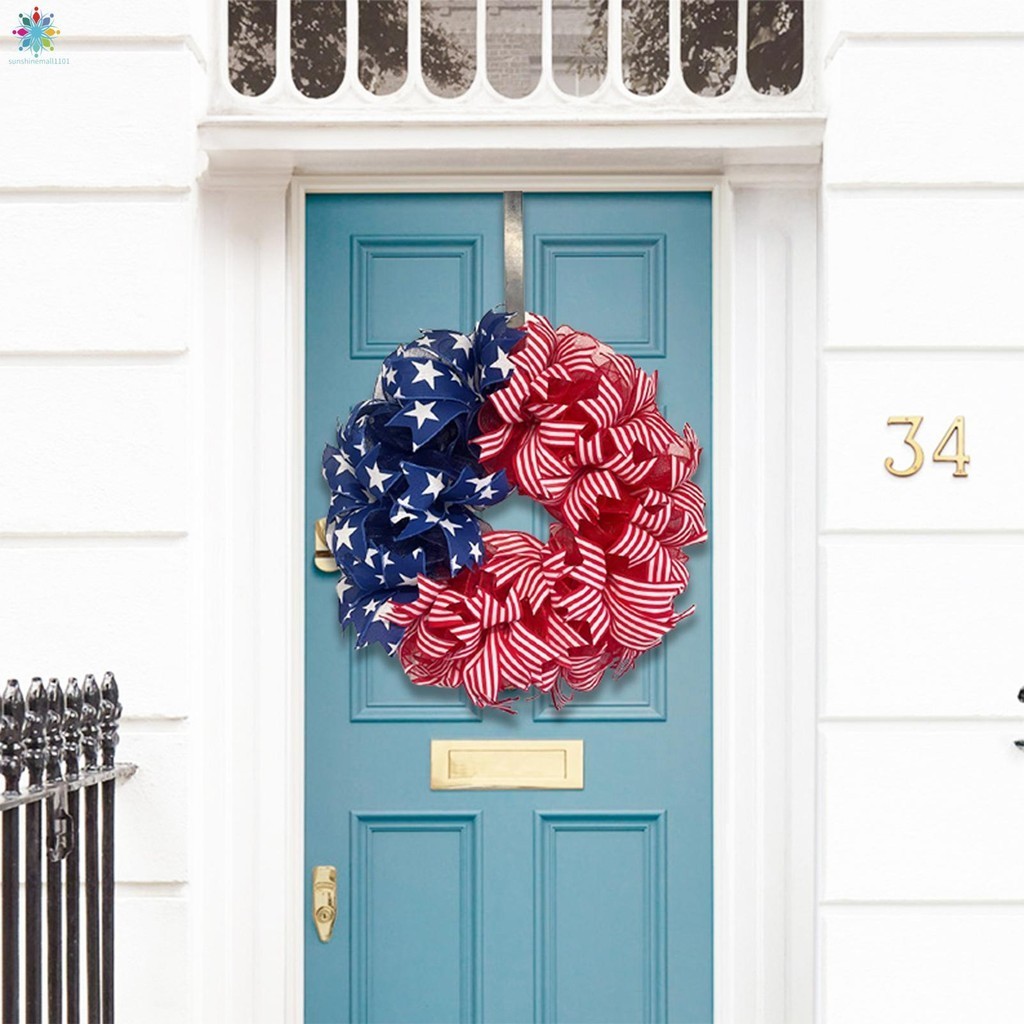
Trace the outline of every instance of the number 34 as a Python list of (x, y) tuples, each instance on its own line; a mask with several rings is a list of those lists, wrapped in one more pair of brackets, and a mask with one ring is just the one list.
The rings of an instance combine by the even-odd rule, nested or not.
[[(952, 476), (959, 478), (967, 477), (967, 465), (971, 460), (965, 449), (965, 424), (963, 416), (956, 416), (933, 452), (932, 461), (937, 462), (955, 463), (956, 467)], [(887, 471), (896, 477), (911, 477), (922, 468), (924, 460), (924, 451), (915, 437), (923, 421), (923, 416), (894, 416), (887, 420), (888, 426), (898, 425), (910, 427), (902, 442), (910, 447), (913, 453), (913, 461), (907, 468), (897, 469), (893, 457), (887, 457), (884, 464)], [(944, 449), (951, 443), (954, 433), (956, 437), (955, 455), (945, 454)]]

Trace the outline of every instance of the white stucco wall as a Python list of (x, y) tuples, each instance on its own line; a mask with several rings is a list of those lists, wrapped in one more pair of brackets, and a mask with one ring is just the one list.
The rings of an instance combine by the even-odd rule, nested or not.
[[(1024, 608), (1015, 583), (1024, 562), (1024, 482), (1016, 443), (1024, 427), (1024, 316), (1016, 296), (1023, 278), (1024, 136), (1018, 109), (1024, 72), (1024, 13), (1001, 1), (823, 2), (828, 119), (822, 187), (820, 393), (817, 1020), (823, 1024), (1008, 1022), (1019, 1020), (1024, 994), (1018, 952), (1024, 929), (1024, 757), (1011, 744), (1024, 731), (1017, 702)], [(201, 435), (201, 423), (214, 421), (203, 374), (224, 355), (200, 330), (205, 265), (198, 249), (195, 123), (204, 108), (207, 4), (144, 4), (119, 20), (94, 0), (58, 12), (67, 65), (28, 67), (0, 62), (2, 107), (25, 115), (0, 146), (0, 481), (0, 648), (9, 677), (118, 671), (126, 710), (120, 756), (140, 764), (139, 775), (121, 791), (119, 818), (119, 1019), (130, 1024), (199, 1020), (196, 980), (213, 970), (197, 957), (217, 918), (209, 873), (192, 871), (195, 833), (234, 814), (222, 787), (203, 787), (198, 766), (217, 767), (218, 734), (246, 724), (216, 720), (204, 692), (242, 683), (207, 650), (218, 600), (233, 600), (229, 583), (210, 599), (198, 544), (229, 454)], [(900, 434), (885, 419), (921, 413), (927, 455), (955, 415), (966, 416), (970, 477), (964, 482), (930, 461), (916, 478), (896, 481), (880, 469), (885, 454), (900, 455)]]
[[(1024, 266), (1019, 239), (1024, 205), (1024, 130), (1013, 110), (1024, 85), (1024, 15), (1017, 4), (929, 1), (828, 3), (827, 125), (822, 187), (822, 272), (819, 759), (819, 1019), (830, 1024), (925, 1021), (931, 1024), (1006, 1024), (1020, 1019), (1024, 987), (1017, 951), (1024, 926), (1021, 856), (1024, 844), (1024, 756), (1012, 746), (1022, 733), (1019, 703), (1024, 606), (1017, 583), (1022, 560), (1024, 477), (1016, 454), (1023, 427), (1024, 325), (1018, 294)], [(901, 429), (885, 427), (887, 416), (921, 414), (925, 467), (913, 478), (899, 481), (881, 470), (885, 454), (906, 465)], [(930, 463), (932, 450), (956, 415), (965, 415), (970, 477), (955, 481), (950, 466)]]
[[(194, 647), (193, 546), (195, 464), (190, 427), (197, 314), (195, 127), (205, 93), (200, 44), (205, 35), (206, 7), (173, 0), (116, 10), (90, 0), (55, 7), (60, 65), (9, 64), (17, 49), (4, 43), (0, 66), (0, 102), (8, 127), (0, 147), (0, 292), (5, 310), (0, 332), (0, 657), (6, 677), (67, 676), (116, 670), (126, 710), (118, 757), (138, 763), (138, 776), (120, 789), (117, 839), (118, 1018), (148, 1024), (193, 1019), (190, 1004), (190, 853), (192, 693), (202, 680), (202, 652)], [(10, 29), (21, 6), (7, 9)]]

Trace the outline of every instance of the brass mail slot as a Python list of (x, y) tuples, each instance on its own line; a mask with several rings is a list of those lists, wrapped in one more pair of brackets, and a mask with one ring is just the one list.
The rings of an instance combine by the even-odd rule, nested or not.
[(584, 789), (583, 768), (583, 740), (548, 741), (480, 740), (431, 740), (431, 790), (531, 789)]

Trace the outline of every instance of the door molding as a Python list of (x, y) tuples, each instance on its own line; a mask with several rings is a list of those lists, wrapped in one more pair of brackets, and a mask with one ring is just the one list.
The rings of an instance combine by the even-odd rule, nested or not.
[[(709, 191), (713, 193), (714, 616), (714, 993), (717, 1024), (798, 1024), (813, 1021), (815, 969), (817, 368), (817, 193), (804, 168), (766, 168), (761, 176), (748, 165), (735, 175), (609, 174), (352, 174), (318, 178), (265, 170), (207, 177), (200, 194), (204, 310), (192, 401), (202, 425), (194, 454), (202, 483), (194, 497), (201, 524), (193, 583), (206, 655), (199, 693), (196, 769), (204, 794), (192, 810), (196, 1018), (302, 1021), (303, 930), (309, 908), (303, 857), (303, 545), (306, 529), (302, 499), (304, 366), (304, 201), (308, 192)], [(352, 905), (343, 879), (339, 896), (340, 928)]]

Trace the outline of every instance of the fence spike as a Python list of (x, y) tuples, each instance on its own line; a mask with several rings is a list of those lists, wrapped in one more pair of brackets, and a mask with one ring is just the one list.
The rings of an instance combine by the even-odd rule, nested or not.
[(102, 756), (102, 767), (107, 768), (113, 767), (115, 749), (119, 741), (119, 721), (122, 711), (117, 684), (113, 672), (107, 672), (104, 677), (100, 689), (102, 699), (100, 707), (100, 725)]
[(46, 778), (49, 783), (62, 780), (61, 756), (63, 752), (62, 728), (65, 711), (65, 695), (58, 679), (51, 677), (46, 689), (48, 708), (45, 727), (46, 741)]
[(0, 705), (2, 712), (2, 723), (0, 723), (0, 768), (5, 780), (5, 793), (14, 795), (20, 793), (20, 780), (23, 768), (22, 730), (25, 712), (25, 704), (18, 681), (12, 679), (7, 682)]
[[(66, 1012), (69, 1024), (78, 1024), (80, 1017), (80, 908), (79, 901), (80, 887), (79, 792), (74, 790), (68, 794), (68, 811), (71, 836), (70, 853), (66, 860), (65, 911), (66, 930), (65, 973), (67, 988)], [(71, 677), (68, 682), (65, 699), (65, 713), (63, 726), (65, 773), (67, 780), (78, 780), (79, 774), (83, 696), (77, 678)]]
[[(2, 1014), (4, 1021), (20, 1020), (20, 919), (19, 896), (20, 870), (20, 808), (14, 808), (2, 814), (3, 854), (0, 869), (2, 876), (2, 899), (0, 905), (2, 924)], [(25, 711), (24, 701), (17, 679), (7, 681), (0, 704), (0, 771), (5, 777), (5, 795), (17, 795), (20, 791), (20, 780), (23, 767), (22, 730)]]
[(72, 677), (69, 681), (65, 697), (65, 709), (62, 733), (64, 742), (65, 777), (69, 780), (77, 779), (79, 774), (79, 763), (81, 743), (81, 716), (83, 701), (81, 689), (76, 678)]
[(24, 758), (28, 770), (30, 790), (41, 788), (47, 757), (47, 744), (45, 730), (48, 707), (48, 702), (41, 678), (35, 676), (29, 689), (26, 702), (27, 710), (23, 734)]
[[(25, 1010), (28, 1021), (42, 1020), (42, 880), (41, 873), (42, 825), (41, 802), (36, 799), (25, 806)], [(24, 756), (28, 772), (29, 792), (41, 790), (47, 757), (45, 728), (48, 709), (48, 702), (42, 679), (34, 677), (26, 698), (27, 711), (23, 734)]]
[(99, 711), (101, 700), (99, 688), (93, 675), (88, 673), (84, 678), (83, 697), (81, 716), (81, 741), (87, 770), (94, 770), (98, 767), (99, 729)]

